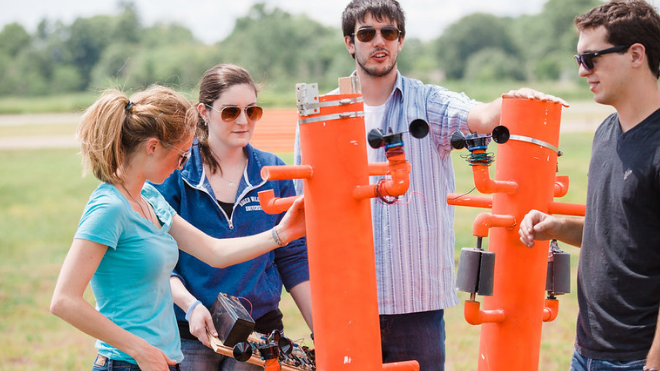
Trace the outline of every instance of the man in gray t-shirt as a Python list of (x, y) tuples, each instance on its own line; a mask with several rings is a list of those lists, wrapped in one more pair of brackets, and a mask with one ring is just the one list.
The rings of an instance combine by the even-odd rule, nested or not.
[(613, 1), (595, 8), (574, 20), (579, 33), (577, 62), (580, 76), (586, 78), (596, 102), (613, 106), (617, 111), (602, 123), (595, 133), (588, 175), (587, 206), (585, 218), (557, 218), (532, 209), (521, 222), (519, 232), (523, 243), (531, 247), (536, 239), (558, 239), (582, 248), (578, 271), (578, 290), (579, 310), (575, 350), (570, 370), (660, 370), (660, 341), (656, 341), (660, 290), (660, 92), (657, 84), (660, 73), (660, 17), (652, 6), (642, 0)]

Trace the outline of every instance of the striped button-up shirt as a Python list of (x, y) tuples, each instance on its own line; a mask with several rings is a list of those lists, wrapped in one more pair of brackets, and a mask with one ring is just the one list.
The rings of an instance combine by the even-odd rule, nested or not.
[[(388, 205), (376, 199), (372, 199), (372, 214), (380, 314), (401, 314), (442, 309), (459, 304), (455, 290), (454, 267), (454, 246), (455, 240), (453, 228), (454, 210), (446, 201), (447, 194), (453, 192), (455, 187), (453, 168), (450, 153), (450, 135), (457, 130), (467, 133), (467, 116), (469, 111), (477, 102), (468, 98), (465, 94), (452, 92), (436, 85), (426, 85), (417, 80), (404, 77), (398, 72), (396, 84), (386, 104), (384, 118), (379, 128), (386, 134), (390, 127), (393, 132), (405, 132), (413, 120), (422, 119), (429, 124), (429, 135), (422, 139), (416, 139), (406, 133), (403, 137), (407, 160), (411, 163), (410, 186), (406, 194), (396, 204)], [(386, 162), (385, 151), (381, 149), (377, 151), (369, 150), (369, 162)], [(301, 157), (297, 137), (293, 162), (300, 165)], [(299, 194), (302, 190), (302, 185), (300, 181), (295, 184)], [(379, 177), (372, 177), (371, 184), (375, 183)]]

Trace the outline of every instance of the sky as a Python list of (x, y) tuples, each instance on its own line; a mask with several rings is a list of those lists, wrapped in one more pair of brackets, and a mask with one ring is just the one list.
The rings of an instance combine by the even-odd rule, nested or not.
[[(246, 15), (249, 8), (255, 3), (267, 3), (269, 7), (277, 7), (293, 14), (303, 13), (323, 24), (339, 28), (341, 23), (341, 13), (349, 0), (159, 0), (132, 0), (136, 6), (143, 25), (149, 26), (157, 22), (177, 22), (187, 27), (201, 41), (210, 44), (220, 41), (229, 35), (234, 26), (235, 19)], [(536, 14), (541, 11), (546, 0), (468, 0), (454, 1), (432, 0), (399, 0), (406, 15), (407, 36), (427, 41), (439, 36), (444, 28), (466, 15), (480, 11), (502, 16), (518, 16), (522, 14)], [(0, 0), (0, 28), (9, 23), (18, 22), (32, 34), (41, 20), (47, 18), (52, 21), (60, 20), (65, 24), (71, 24), (77, 17), (89, 17), (100, 14), (117, 15), (119, 0), (19, 0), (10, 4), (8, 0)]]

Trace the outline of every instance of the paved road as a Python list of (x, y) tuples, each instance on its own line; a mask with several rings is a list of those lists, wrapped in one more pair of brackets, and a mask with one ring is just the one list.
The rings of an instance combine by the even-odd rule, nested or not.
[[(297, 114), (294, 110), (266, 110), (263, 119), (260, 121), (252, 141), (254, 145), (260, 148), (277, 152), (285, 151), (281, 148), (293, 148), (293, 135), (295, 129)], [(563, 109), (562, 114), (561, 132), (593, 132), (606, 116), (614, 111), (612, 107), (604, 106), (591, 102), (576, 102), (569, 107)], [(20, 149), (55, 148), (68, 148), (80, 146), (73, 134), (68, 135), (42, 136), (22, 136), (0, 137), (0, 150)], [(5, 126), (17, 126), (59, 124), (75, 124), (79, 122), (82, 113), (0, 115), (0, 129)]]

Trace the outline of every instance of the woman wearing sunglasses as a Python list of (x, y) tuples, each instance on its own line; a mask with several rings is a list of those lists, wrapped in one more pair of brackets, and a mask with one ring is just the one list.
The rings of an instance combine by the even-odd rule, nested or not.
[[(154, 87), (129, 98), (114, 90), (105, 94), (85, 112), (78, 131), (85, 166), (102, 182), (92, 194), (85, 209), (56, 285), (50, 311), (97, 340), (98, 354), (92, 369), (96, 371), (123, 370), (178, 370), (183, 359), (170, 286), (170, 275), (177, 261), (179, 248), (211, 265), (221, 267), (246, 261), (301, 237), (304, 233), (304, 217), (300, 199), (292, 206), (293, 212), (283, 217), (281, 225), (254, 236), (230, 240), (211, 238), (180, 217), (149, 182), (161, 183), (175, 170), (185, 165), (193, 139), (196, 121), (195, 111), (184, 97), (164, 87)], [(86, 287), (90, 282), (96, 301), (96, 309), (83, 298)]]
[[(277, 198), (296, 195), (292, 181), (264, 181), (260, 175), (262, 166), (283, 165), (283, 161), (273, 154), (256, 149), (249, 144), (256, 125), (263, 111), (257, 104), (257, 87), (246, 70), (238, 66), (221, 63), (207, 71), (200, 82), (197, 130), (190, 161), (157, 188), (180, 215), (203, 231), (217, 238), (245, 236), (269, 230), (279, 223), (283, 215), (267, 215), (259, 205), (258, 192), (273, 189)], [(283, 284), (293, 297), (311, 329), (311, 311), (309, 278), (305, 239), (299, 239), (276, 251), (266, 253), (242, 264), (222, 269), (213, 268), (185, 252), (181, 252), (171, 280), (184, 357), (182, 370), (260, 370), (261, 368), (214, 353), (210, 348), (206, 330), (216, 333), (209, 311), (219, 293), (225, 293), (239, 298), (256, 322), (255, 331), (269, 333), (275, 329), (283, 330), (282, 314), (278, 308)]]

